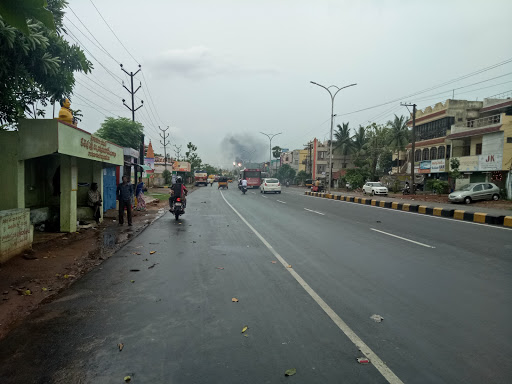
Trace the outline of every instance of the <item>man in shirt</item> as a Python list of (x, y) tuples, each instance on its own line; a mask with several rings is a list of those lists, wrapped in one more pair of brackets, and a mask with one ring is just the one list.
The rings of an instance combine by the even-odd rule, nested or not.
[(119, 201), (119, 224), (122, 225), (124, 224), (124, 212), (125, 206), (127, 211), (128, 226), (132, 226), (132, 207), (131, 205), (133, 193), (133, 185), (128, 182), (128, 177), (123, 175), (122, 179), (122, 183), (117, 186), (117, 190), (116, 194)]
[(241, 182), (242, 189), (243, 187), (247, 188), (247, 180), (244, 178)]
[(93, 216), (97, 224), (99, 224), (99, 220), (101, 216), (101, 212), (100, 209), (102, 202), (101, 194), (99, 190), (98, 192), (98, 187), (97, 183), (92, 183), (90, 188), (88, 192), (88, 205), (92, 208), (93, 212)]

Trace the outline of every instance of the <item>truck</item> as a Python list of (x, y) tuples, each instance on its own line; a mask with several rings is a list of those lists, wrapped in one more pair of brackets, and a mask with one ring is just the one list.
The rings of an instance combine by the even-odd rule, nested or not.
[(203, 170), (195, 170), (194, 173), (194, 178), (195, 186), (203, 185), (206, 186), (208, 185), (207, 174), (207, 172)]

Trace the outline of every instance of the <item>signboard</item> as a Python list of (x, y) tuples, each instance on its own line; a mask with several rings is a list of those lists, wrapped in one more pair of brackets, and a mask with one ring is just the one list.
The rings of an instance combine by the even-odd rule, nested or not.
[(482, 171), (492, 171), (501, 170), (502, 168), (502, 156), (501, 152), (496, 154), (492, 154), (480, 155), (479, 158), (479, 170)]
[(176, 162), (173, 162), (172, 167), (173, 171), (182, 172), (189, 172), (191, 171), (191, 167), (189, 162), (178, 161), (174, 161)]
[(424, 161), (421, 161), (419, 167), (419, 173), (430, 173), (431, 166), (431, 162), (428, 160)]
[[(460, 163), (459, 170), (461, 172), (469, 172), (478, 171), (479, 164), (479, 160), (478, 156), (467, 156), (463, 157), (460, 157), (456, 158), (458, 159)], [(452, 169), (451, 166), (450, 164), (450, 169)]]
[(430, 168), (431, 173), (439, 173), (446, 172), (446, 160), (444, 159), (439, 159), (437, 160), (431, 160), (431, 170)]
[(155, 167), (154, 162), (155, 164), (155, 159), (153, 158), (145, 158), (144, 161), (144, 165), (145, 165), (151, 168), (151, 169), (145, 171), (146, 174), (150, 174), (154, 173)]

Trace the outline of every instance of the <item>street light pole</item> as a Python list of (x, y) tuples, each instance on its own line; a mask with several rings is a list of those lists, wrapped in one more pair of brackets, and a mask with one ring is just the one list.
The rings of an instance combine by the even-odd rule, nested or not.
[[(339, 91), (346, 88), (357, 85), (358, 84), (351, 84), (340, 88), (334, 85), (326, 87), (322, 85), (312, 81), (309, 82), (313, 84), (323, 88), (328, 92), (331, 98), (331, 116), (330, 139), (329, 162), (329, 175), (328, 192), (331, 193), (332, 169), (332, 147), (333, 129), (334, 111), (333, 113), (334, 107), (334, 102), (335, 98)], [(335, 88), (336, 92), (333, 94), (329, 88)]]
[(268, 137), (270, 141), (269, 154), (270, 154), (269, 171), (269, 175), (270, 177), (271, 169), (272, 151), (272, 147), (271, 143), (273, 138), (278, 135), (282, 134), (282, 132), (280, 133), (273, 134), (269, 134), (261, 132), (260, 133)]

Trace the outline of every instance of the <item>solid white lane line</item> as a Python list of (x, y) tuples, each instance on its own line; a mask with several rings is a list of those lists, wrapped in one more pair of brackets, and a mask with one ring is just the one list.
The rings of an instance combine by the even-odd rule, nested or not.
[(279, 200), (276, 199), (277, 202), (284, 204), (286, 204), (286, 202)]
[(305, 208), (303, 209), (320, 215), (325, 215), (325, 214), (320, 212)]
[(334, 311), (305, 281), (293, 268), (288, 268), (288, 263), (242, 215), (228, 202), (221, 190), (221, 195), (226, 203), (240, 218), (252, 231), (269, 250), (312, 298), (331, 319), (336, 325), (353, 343), (361, 352), (364, 356), (368, 358), (375, 367), (390, 384), (404, 384), (379, 357), (362, 340)]
[(435, 247), (412, 240), (399, 236), (389, 233), (379, 230), (373, 228), (369, 228), (372, 230), (386, 235), (390, 236), (406, 241), (419, 245), (424, 247), (431, 248), (435, 248)]

